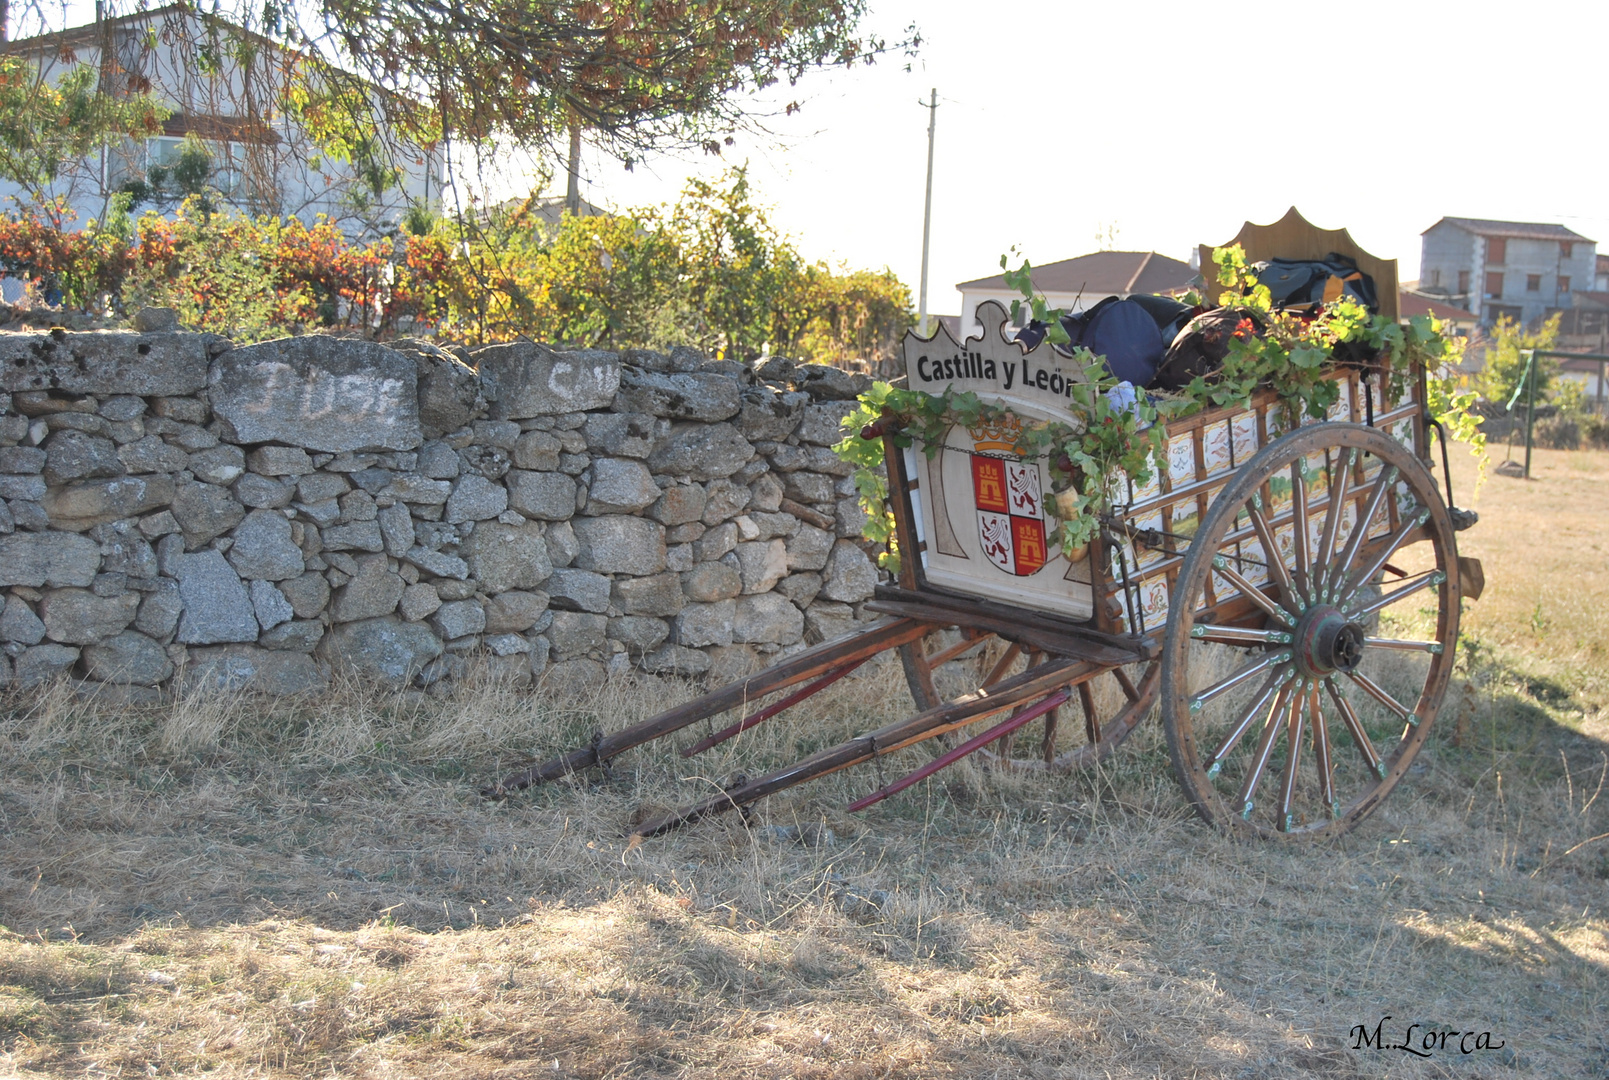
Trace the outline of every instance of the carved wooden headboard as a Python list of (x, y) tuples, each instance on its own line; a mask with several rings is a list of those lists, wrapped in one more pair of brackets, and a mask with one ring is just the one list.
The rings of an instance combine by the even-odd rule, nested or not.
[[(1280, 221), (1267, 225), (1245, 223), (1238, 235), (1223, 245), (1241, 244), (1249, 264), (1275, 258), (1319, 260), (1333, 252), (1349, 256), (1355, 260), (1360, 270), (1372, 277), (1377, 291), (1381, 314), (1396, 322), (1399, 318), (1399, 305), (1397, 261), (1382, 259), (1367, 252), (1356, 243), (1345, 229), (1328, 230), (1319, 228), (1306, 220), (1293, 206)], [(1202, 274), (1208, 285), (1207, 293), (1214, 301), (1219, 287), (1214, 283), (1213, 245), (1200, 245)]]

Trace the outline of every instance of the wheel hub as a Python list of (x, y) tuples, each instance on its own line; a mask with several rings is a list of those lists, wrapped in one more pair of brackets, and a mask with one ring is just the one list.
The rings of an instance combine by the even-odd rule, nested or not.
[(1366, 632), (1362, 626), (1349, 620), (1338, 608), (1330, 605), (1321, 605), (1307, 612), (1299, 622), (1294, 635), (1293, 650), (1298, 664), (1306, 675), (1326, 675), (1336, 671), (1350, 672), (1356, 670), (1363, 658), (1363, 648)]

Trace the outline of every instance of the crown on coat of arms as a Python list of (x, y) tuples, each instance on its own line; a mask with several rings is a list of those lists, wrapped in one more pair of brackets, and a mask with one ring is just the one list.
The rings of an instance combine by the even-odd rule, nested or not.
[(1007, 414), (994, 419), (982, 421), (967, 429), (974, 440), (974, 452), (1017, 454), (1022, 431), (1022, 422), (1017, 416)]

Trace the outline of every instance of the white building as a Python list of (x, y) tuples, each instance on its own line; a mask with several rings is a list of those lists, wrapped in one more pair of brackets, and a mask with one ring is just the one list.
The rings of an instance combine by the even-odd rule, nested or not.
[[(350, 166), (326, 156), (283, 106), (292, 71), (304, 58), (269, 38), (178, 4), (2, 44), (0, 52), (31, 58), (49, 80), (80, 64), (99, 69), (102, 88), (115, 95), (148, 91), (172, 110), (159, 135), (102, 150), (92, 159), (73, 163), (58, 177), (53, 194), (65, 197), (80, 223), (105, 217), (111, 196), (133, 181), (145, 181), (151, 165), (172, 165), (187, 134), (201, 139), (213, 162), (212, 185), (241, 212), (297, 217), (309, 223), (320, 214), (342, 222), (354, 235), (373, 225), (396, 221), (411, 206), (439, 201), (444, 176), (441, 148), (412, 148), (399, 155), (400, 184), (374, 197)], [(27, 197), (14, 183), (0, 180), (0, 198)]]
[[(1151, 252), (1103, 251), (1032, 268), (1033, 287), (1046, 297), (1049, 306), (1075, 313), (1087, 309), (1108, 296), (1127, 297), (1131, 295), (1168, 294), (1183, 292), (1199, 277), (1198, 271), (1187, 263)], [(1007, 287), (1002, 274), (957, 284), (956, 288), (962, 293), (962, 308), (958, 324), (971, 337), (984, 332), (975, 319), (977, 306), (984, 301), (994, 300), (1009, 312), (1012, 299), (1022, 299), (1021, 293)], [(1019, 318), (1017, 326), (1026, 325), (1026, 318)]]
[(1572, 306), (1572, 292), (1593, 289), (1597, 267), (1595, 242), (1561, 225), (1445, 217), (1422, 233), (1422, 256), (1418, 291), (1461, 307), (1478, 316), (1482, 326), (1490, 326), (1503, 316), (1527, 325)]

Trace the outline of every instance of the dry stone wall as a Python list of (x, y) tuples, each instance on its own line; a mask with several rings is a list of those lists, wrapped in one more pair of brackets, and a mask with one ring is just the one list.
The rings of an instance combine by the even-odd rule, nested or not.
[(694, 354), (552, 349), (524, 342), (448, 352), (427, 343), (296, 337), (238, 348), (218, 336), (167, 331), (59, 331), (0, 334), (0, 683), (24, 687), (66, 675), (111, 698), (150, 703), (193, 686), (241, 687), (276, 694), (322, 690), (342, 668), (365, 678), (443, 692), (480, 665), (495, 677), (583, 686), (625, 670), (725, 678), (853, 627), (879, 576), (858, 542), (862, 521), (848, 469), (830, 452), (861, 381), (835, 369), (773, 360), (757, 369)]

